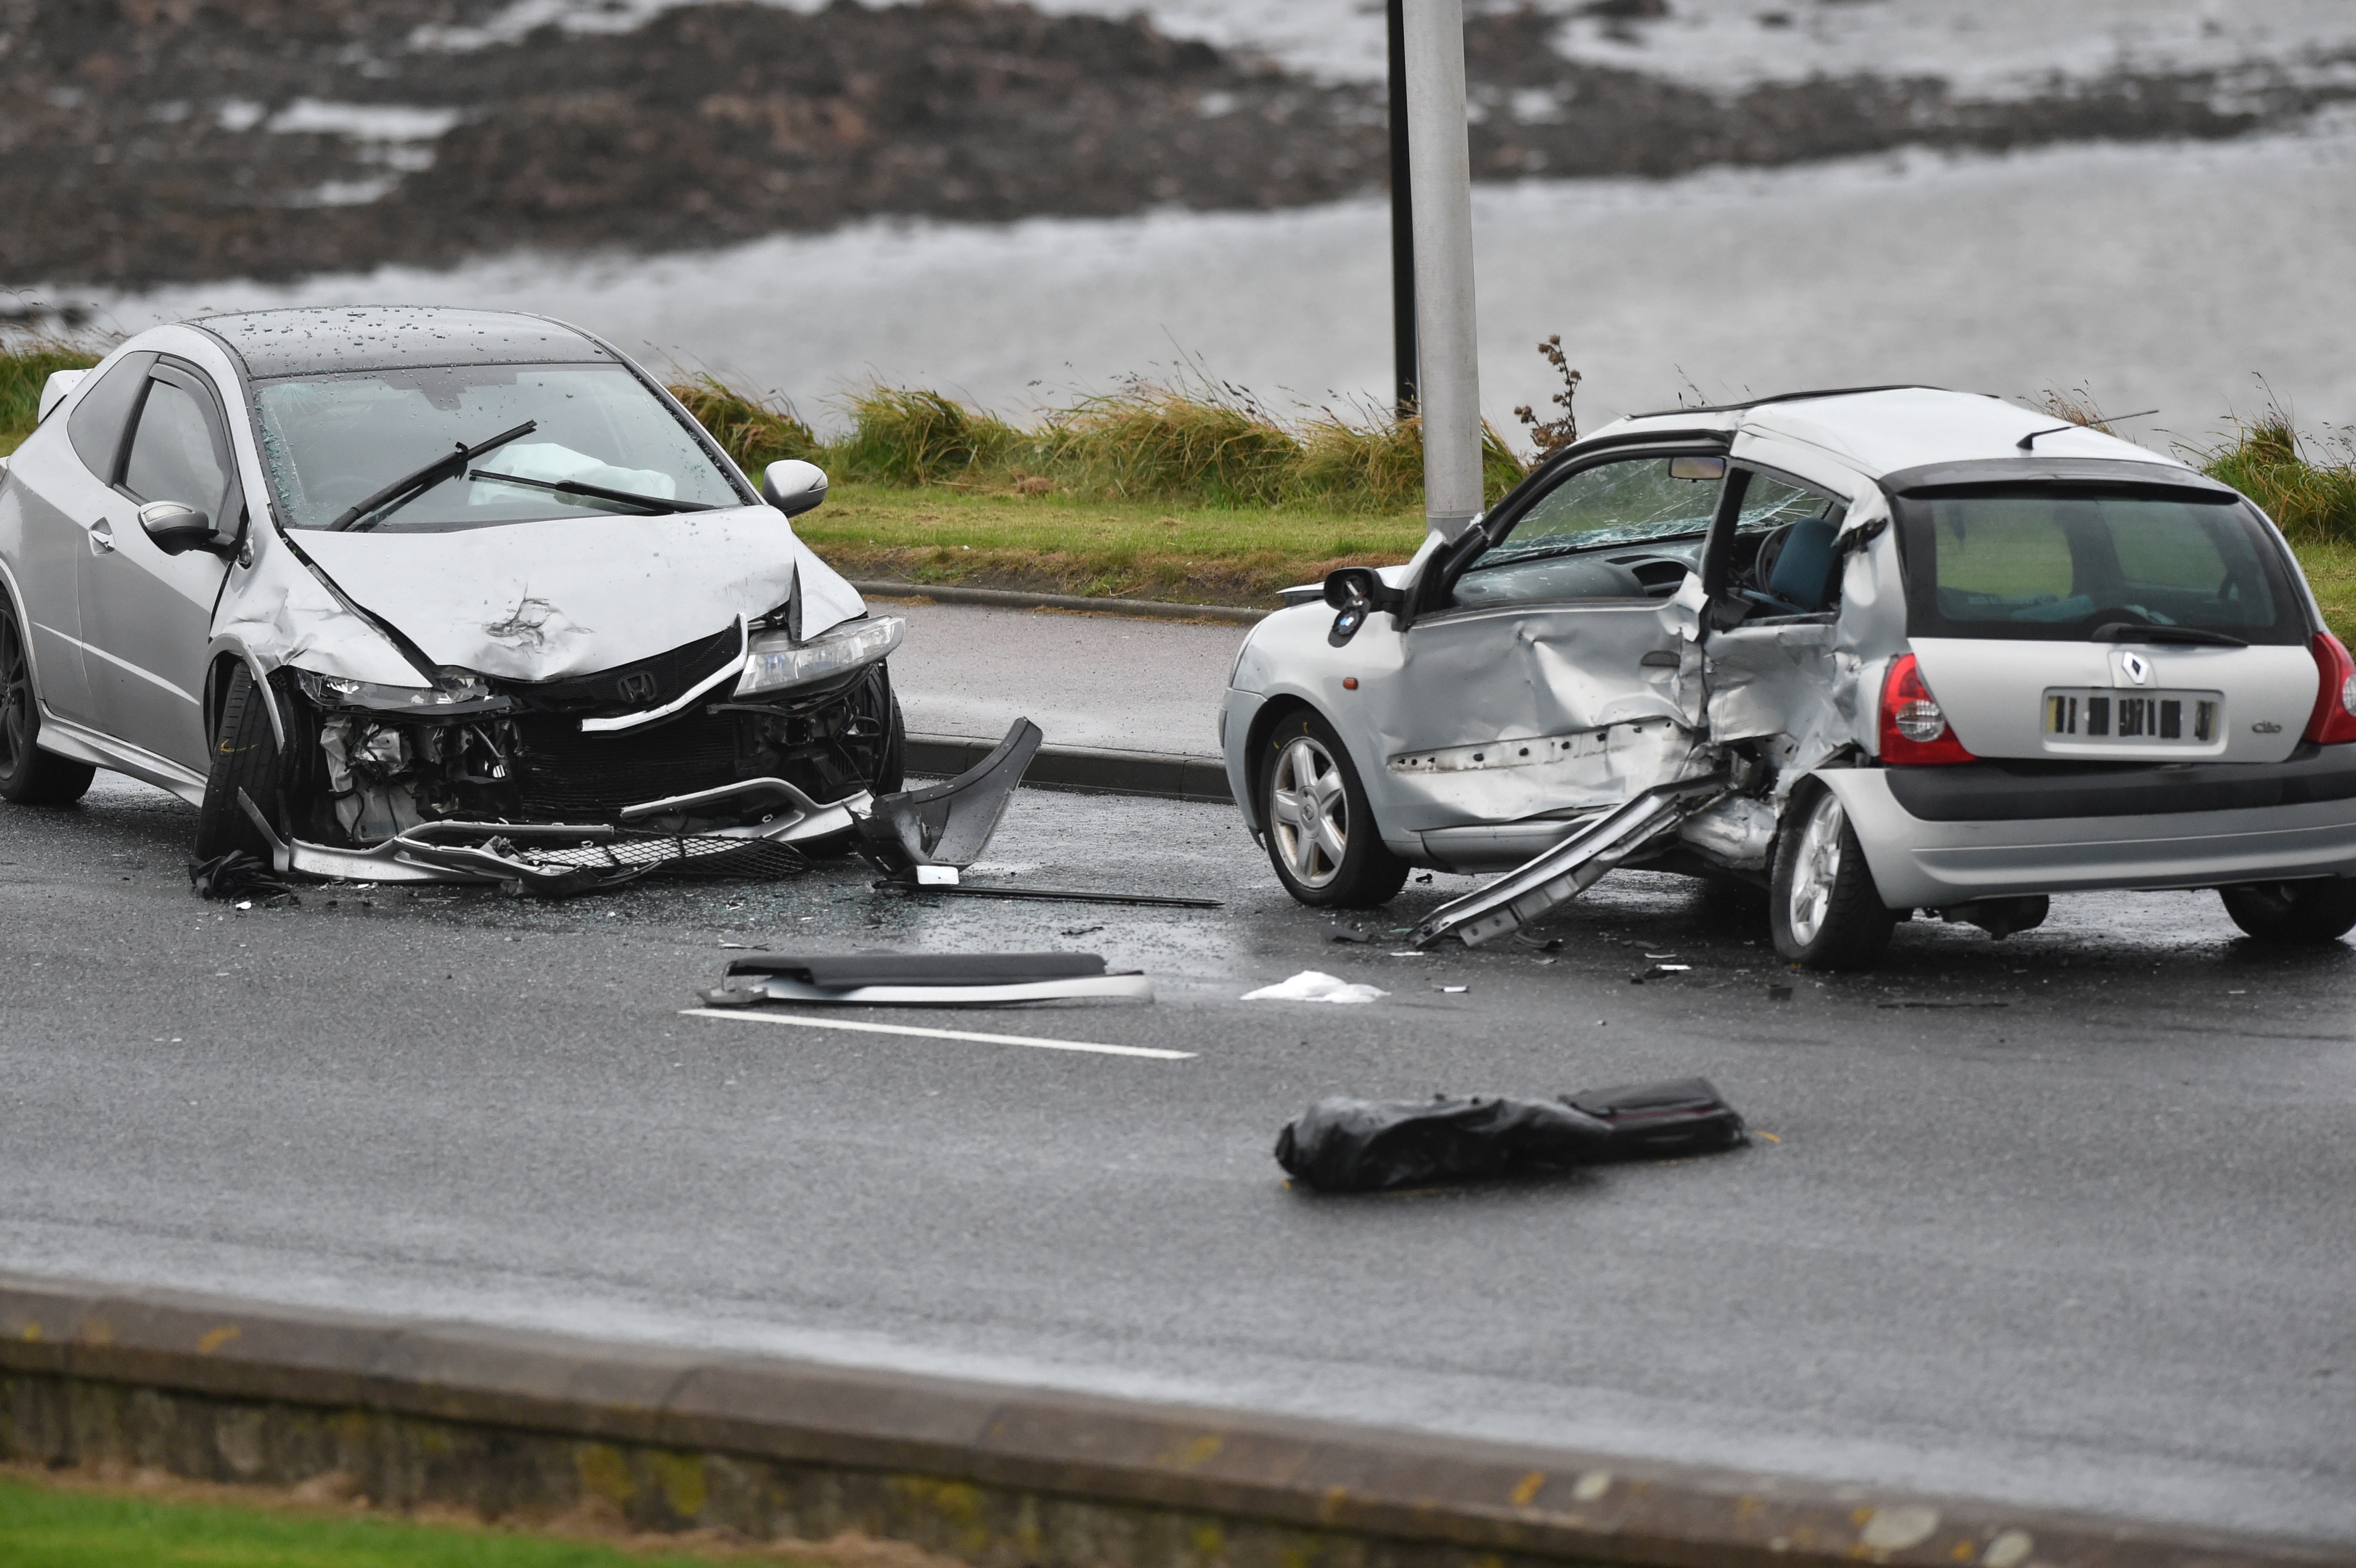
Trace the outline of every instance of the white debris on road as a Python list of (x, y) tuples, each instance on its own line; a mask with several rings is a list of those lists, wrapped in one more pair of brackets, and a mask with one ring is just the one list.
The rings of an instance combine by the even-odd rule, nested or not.
[(1369, 985), (1344, 982), (1333, 976), (1313, 970), (1301, 972), (1282, 982), (1259, 988), (1246, 994), (1241, 999), (1309, 1001), (1350, 1004), (1368, 1003), (1389, 994)]

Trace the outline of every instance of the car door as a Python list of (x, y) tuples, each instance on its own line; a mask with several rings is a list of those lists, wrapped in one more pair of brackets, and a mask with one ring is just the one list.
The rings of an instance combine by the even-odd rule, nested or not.
[(1813, 765), (1848, 723), (1836, 705), (1839, 691), (1835, 645), (1846, 558), (1837, 542), (1849, 502), (1819, 485), (1738, 462), (1731, 475), (1704, 573), (1712, 605), (1704, 646), (1709, 736), (1718, 744), (1788, 736), (1804, 765)]
[(1406, 633), (1381, 762), (1387, 823), (1419, 836), (1430, 855), (1466, 869), (1515, 863), (1560, 837), (1563, 822), (1682, 772), (1691, 754), (1698, 699), (1684, 688), (1699, 668), (1687, 654), (1692, 612), (1673, 603), (1698, 573), (1727, 465), (1717, 451), (1658, 449), (1601, 455), (1517, 497), (1427, 571)]
[(123, 357), (82, 388), (59, 427), (43, 426), (12, 457), (7, 492), (19, 532), (11, 562), (21, 592), (38, 692), (48, 710), (71, 722), (95, 723), (96, 710), (86, 674), (79, 584), (81, 560), (106, 540), (92, 531), (97, 524), (127, 518), (127, 511), (111, 487), (129, 424), (156, 356), (143, 352)]
[(202, 707), (203, 671), (212, 617), (228, 567), (220, 556), (200, 549), (169, 556), (147, 537), (136, 519), (139, 507), (166, 500), (197, 507), (234, 533), (242, 507), (220, 402), (207, 378), (189, 366), (161, 358), (152, 367), (126, 441), (105, 520), (92, 528), (93, 546), (80, 560), (80, 603), (91, 697), (99, 727), (122, 741), (202, 773), (209, 767)]

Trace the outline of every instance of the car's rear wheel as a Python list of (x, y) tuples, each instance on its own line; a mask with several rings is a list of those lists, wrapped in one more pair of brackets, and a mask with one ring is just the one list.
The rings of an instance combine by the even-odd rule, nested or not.
[(283, 805), (288, 784), (284, 761), (267, 709), (267, 696), (244, 665), (238, 664), (230, 677), (211, 750), (211, 764), (200, 809), (194, 849), (197, 859), (207, 860), (241, 849), (266, 862), (270, 857), (270, 844), (239, 804), (241, 791), (266, 815), (282, 823), (286, 819)]
[(1818, 784), (1796, 803), (1779, 837), (1771, 889), (1770, 921), (1776, 951), (1786, 961), (1815, 971), (1873, 967), (1887, 949), (1898, 915), (1883, 905), (1856, 835), (1837, 795)]
[(13, 604), (0, 592), (0, 798), (20, 805), (63, 805), (79, 801), (93, 781), (95, 768), (38, 749), (40, 713), (27, 644)]
[(2356, 927), (2356, 879), (2335, 878), (2281, 883), (2250, 884), (2220, 889), (2220, 894), (2228, 914), (2241, 930), (2258, 942), (2286, 945), (2319, 945), (2333, 943)]
[(1288, 891), (1300, 902), (1315, 907), (1368, 908), (1389, 901), (1404, 884), (1410, 867), (1384, 846), (1362, 785), (1338, 736), (1321, 716), (1303, 710), (1284, 717), (1273, 728), (1259, 773), (1259, 811), (1271, 862)]

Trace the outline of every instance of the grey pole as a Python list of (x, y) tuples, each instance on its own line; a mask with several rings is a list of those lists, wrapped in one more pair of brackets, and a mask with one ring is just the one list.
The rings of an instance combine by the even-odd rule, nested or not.
[(1404, 0), (1403, 12), (1420, 374), (1419, 378), (1428, 526), (1446, 538), (1455, 538), (1483, 506), (1462, 0)]
[(1396, 415), (1403, 421), (1417, 412), (1418, 362), (1411, 179), (1408, 159), (1408, 113), (1404, 39), (1403, 0), (1387, 0), (1387, 79)]

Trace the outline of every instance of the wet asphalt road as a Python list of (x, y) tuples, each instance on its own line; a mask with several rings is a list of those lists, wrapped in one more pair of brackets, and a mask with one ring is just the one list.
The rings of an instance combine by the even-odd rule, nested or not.
[[(229, 912), (191, 897), (181, 869), (192, 811), (109, 776), (80, 809), (0, 812), (0, 1267), (787, 1352), (1381, 1421), (2356, 1541), (2356, 947), (2287, 957), (2251, 949), (2206, 895), (2061, 900), (2047, 929), (1998, 944), (1968, 929), (1910, 925), (1883, 974), (1825, 982), (1778, 969), (1751, 912), (1674, 880), (1622, 873), (1544, 928), (1562, 948), (1393, 957), (1387, 935), (1460, 882), (1413, 885), (1360, 945), (1285, 900), (1229, 810), (1024, 792), (992, 846), (1001, 874), (1034, 881), (1207, 893), (1231, 901), (1216, 913), (961, 900), (916, 905), (845, 865), (784, 885), (654, 886), (561, 906), (476, 893), (313, 889), (298, 910)], [(1280, 1122), (1323, 1093), (1551, 1092), (1696, 1072), (1711, 1075), (1766, 1137), (1730, 1156), (1470, 1192), (1323, 1200), (1287, 1190), (1268, 1150)], [(735, 943), (932, 949), (1088, 947), (1155, 976), (1157, 1004), (891, 1019), (1196, 1052), (1171, 1062), (681, 1017)], [(1312, 966), (1386, 988), (1371, 1007), (1241, 1003), (1242, 991)], [(1654, 954), (1692, 972), (1633, 986)]]

